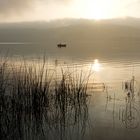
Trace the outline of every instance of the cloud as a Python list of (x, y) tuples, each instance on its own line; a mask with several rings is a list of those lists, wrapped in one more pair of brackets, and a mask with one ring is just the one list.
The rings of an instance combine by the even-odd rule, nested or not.
[[(83, 9), (86, 9), (86, 3), (91, 1), (92, 4), (92, 0), (0, 0), (0, 22), (22, 21), (39, 20), (48, 20), (57, 18), (70, 17), (86, 17), (83, 15), (86, 15), (86, 10), (81, 11), (81, 7), (83, 7)], [(116, 4), (114, 9), (116, 9), (116, 14), (120, 13), (120, 11), (122, 11), (121, 14), (129, 16), (129, 15), (133, 16), (137, 15), (139, 17), (140, 15), (138, 11), (140, 6), (140, 0), (112, 0)], [(97, 0), (93, 0), (94, 2), (99, 1)], [(102, 1), (109, 1), (107, 0), (99, 0)]]
[[(74, 1), (72, 0), (48, 0), (46, 1), (57, 2), (68, 3), (66, 2)], [(44, 0), (44, 1), (45, 1), (46, 0)]]
[(7, 16), (13, 14), (18, 14), (18, 11), (20, 13), (25, 11), (27, 9), (32, 7), (35, 1), (38, 1), (36, 0), (0, 0), (0, 15), (3, 16)]
[(125, 0), (126, 2), (125, 8), (128, 8), (133, 7), (140, 4), (140, 0), (128, 0), (130, 1)]
[(0, 17), (7, 17), (12, 15), (12, 16), (21, 14), (28, 13), (29, 10), (29, 12), (31, 11), (37, 7), (37, 4), (44, 4), (49, 5), (49, 3), (56, 3), (65, 4), (71, 1), (74, 1), (72, 0), (0, 0)]

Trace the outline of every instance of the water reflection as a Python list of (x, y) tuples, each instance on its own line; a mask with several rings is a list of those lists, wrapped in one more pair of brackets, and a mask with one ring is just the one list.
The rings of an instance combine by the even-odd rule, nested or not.
[(126, 128), (130, 129), (134, 129), (138, 128), (140, 120), (139, 117), (139, 112), (135, 104), (135, 102), (134, 98), (133, 98), (129, 96), (126, 98), (126, 103), (125, 107), (121, 109), (119, 116), (120, 121), (121, 121)]
[(125, 107), (121, 110), (121, 114), (119, 115), (121, 115), (120, 119), (125, 126), (127, 128), (132, 129), (136, 129), (139, 125), (140, 120), (139, 117), (139, 112), (136, 106), (137, 95), (138, 97), (139, 95), (139, 89), (137, 79), (136, 81), (135, 76), (132, 76), (132, 79), (130, 81), (126, 81), (124, 84), (124, 92), (125, 92), (127, 96), (126, 95), (126, 100)]
[(110, 105), (108, 104), (111, 103), (113, 123), (114, 126), (115, 122), (120, 123), (116, 121), (117, 119), (116, 115), (117, 116), (118, 116), (120, 122), (121, 122), (120, 126), (122, 123), (124, 127), (128, 129), (135, 129), (139, 128), (140, 119), (139, 116), (140, 111), (139, 106), (140, 101), (139, 98), (139, 86), (138, 82), (134, 76), (133, 75), (131, 79), (124, 82), (122, 86), (123, 93), (122, 91), (121, 95), (122, 93), (122, 96), (118, 96), (116, 95), (120, 93), (113, 94), (112, 91), (110, 94), (108, 89), (106, 86), (106, 101), (105, 110), (107, 111)]
[[(52, 82), (43, 83), (47, 85), (45, 89), (43, 86), (41, 79), (35, 74), (37, 73), (42, 74), (42, 67), (40, 66), (36, 69), (30, 69), (29, 71), (25, 71), (25, 82), (22, 82), (22, 78), (18, 72), (13, 69), (15, 78), (13, 83), (7, 86), (12, 87), (14, 83), (21, 83), (15, 86), (10, 93), (13, 96), (7, 96), (6, 91), (10, 88), (5, 88), (5, 84), (10, 84), (6, 81), (7, 77), (3, 77), (3, 69), (1, 69), (0, 74), (1, 78), (0, 83), (0, 134), (2, 140), (9, 139), (17, 140), (21, 139), (26, 140), (35, 139), (33, 140), (44, 139), (55, 140), (56, 138), (59, 140), (83, 140), (96, 139), (94, 140), (103, 139), (114, 139), (114, 135), (118, 138), (123, 138), (126, 136), (131, 135), (130, 139), (136, 136), (131, 131), (127, 132), (127, 130), (133, 129), (136, 134), (140, 127), (139, 125), (140, 121), (139, 116), (140, 111), (139, 88), (140, 90), (139, 81), (139, 72), (140, 68), (139, 65), (133, 74), (136, 76), (132, 76), (131, 67), (125, 65), (108, 63), (99, 63), (99, 60), (95, 60), (94, 64), (90, 61), (74, 62), (70, 63), (65, 60), (53, 59), (51, 65), (49, 63), (49, 74), (58, 77)], [(90, 68), (91, 76), (89, 79), (87, 72)], [(28, 82), (29, 78), (33, 78), (33, 82)], [(74, 75), (72, 79), (71, 75), (76, 72), (78, 73)], [(29, 65), (29, 66), (33, 65), (32, 60)], [(8, 83), (2, 83), (2, 79)], [(64, 72), (67, 68), (68, 73)], [(35, 61), (34, 66), (36, 65), (37, 61)], [(86, 90), (88, 94), (84, 94)], [(118, 136), (118, 131), (121, 134)], [(59, 75), (61, 71), (63, 74)], [(78, 81), (74, 78), (80, 79)], [(30, 77), (31, 74), (34, 77)], [(82, 82), (85, 80), (86, 78), (86, 82)], [(71, 85), (68, 85), (70, 81)]]
[(93, 64), (92, 67), (93, 71), (98, 72), (101, 70), (101, 64), (100, 64), (98, 59), (95, 59)]

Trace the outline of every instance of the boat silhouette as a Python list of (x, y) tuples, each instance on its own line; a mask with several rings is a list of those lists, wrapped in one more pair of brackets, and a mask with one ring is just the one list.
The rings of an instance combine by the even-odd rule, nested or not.
[(61, 48), (66, 48), (68, 46), (64, 43), (60, 43), (56, 45), (58, 46), (56, 47)]

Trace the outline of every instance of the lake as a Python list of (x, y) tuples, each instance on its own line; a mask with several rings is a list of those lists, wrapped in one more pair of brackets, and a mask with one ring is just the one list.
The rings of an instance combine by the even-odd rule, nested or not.
[[(16, 63), (17, 67), (22, 60), (22, 59), (26, 60), (27, 64), (31, 65), (37, 63), (45, 56), (48, 68), (52, 71), (55, 70), (58, 74), (62, 72), (62, 68), (64, 73), (68, 71), (71, 73), (77, 72), (79, 74), (75, 75), (79, 78), (81, 72), (83, 77), (88, 75), (90, 71), (90, 78), (88, 79), (87, 90), (87, 96), (85, 101), (81, 103), (71, 107), (63, 110), (67, 114), (63, 114), (61, 119), (57, 120), (58, 115), (49, 113), (54, 110), (59, 114), (57, 111), (57, 107), (48, 108), (48, 112), (47, 117), (38, 115), (34, 119), (33, 115), (26, 114), (26, 112), (22, 113), (8, 115), (9, 119), (1, 118), (1, 125), (5, 124), (6, 127), (1, 128), (2, 139), (32, 139), (36, 140), (41, 139), (46, 139), (53, 140), (57, 138), (59, 140), (94, 140), (92, 139), (99, 140), (119, 140), (130, 140), (132, 139), (139, 140), (140, 138), (139, 132), (140, 128), (140, 66), (139, 55), (138, 51), (121, 50), (117, 51), (112, 50), (105, 52), (100, 48), (96, 48), (92, 50), (84, 52), (86, 48), (81, 52), (77, 50), (74, 53), (74, 48), (71, 52), (70, 46), (61, 49), (57, 48), (47, 47), (44, 50), (44, 45), (37, 47), (38, 44), (31, 43), (31, 44), (19, 42), (8, 43), (2, 42), (0, 45), (2, 52), (0, 56), (7, 55), (10, 63)], [(1, 113), (7, 113), (1, 109)]]

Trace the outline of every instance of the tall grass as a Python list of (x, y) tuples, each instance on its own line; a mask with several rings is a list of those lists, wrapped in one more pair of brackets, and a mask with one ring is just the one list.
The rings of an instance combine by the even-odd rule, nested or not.
[[(75, 130), (75, 132), (84, 133), (86, 126), (85, 122), (88, 120), (88, 111), (87, 102), (88, 104), (87, 87), (88, 82), (91, 72), (85, 76), (82, 71), (77, 73), (62, 69), (60, 74), (58, 79), (57, 77), (57, 70), (50, 70), (49, 66), (44, 58), (41, 64), (33, 63), (28, 64), (26, 61), (21, 62), (17, 65), (12, 63), (5, 60), (0, 62), (0, 129), (1, 139), (45, 139), (49, 137), (51, 139), (55, 139), (56, 137), (53, 138), (54, 134), (58, 134), (60, 139), (70, 139), (70, 132)], [(68, 128), (69, 132), (65, 130)]]

